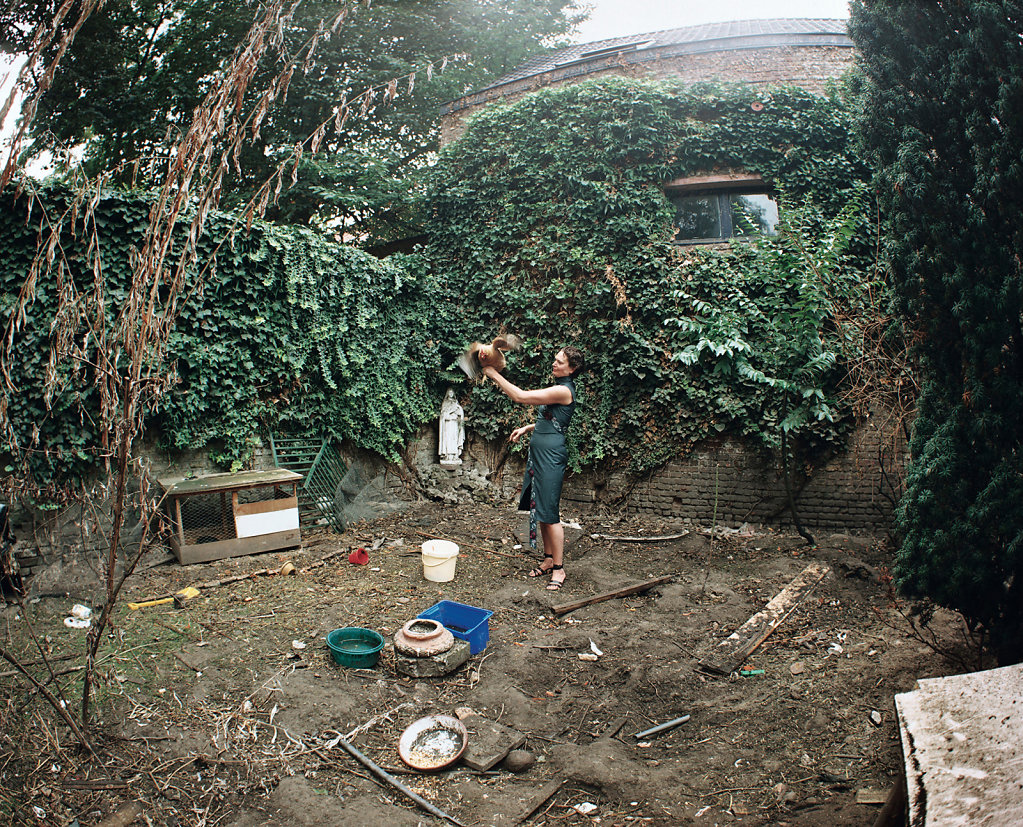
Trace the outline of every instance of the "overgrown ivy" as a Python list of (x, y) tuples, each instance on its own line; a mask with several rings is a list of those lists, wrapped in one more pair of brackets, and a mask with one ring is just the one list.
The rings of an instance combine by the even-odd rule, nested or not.
[[(857, 307), (865, 277), (861, 262), (872, 244), (862, 170), (849, 137), (849, 112), (839, 96), (821, 98), (799, 90), (716, 86), (687, 87), (617, 79), (537, 92), (516, 103), (484, 110), (438, 160), (426, 181), (430, 242), (413, 255), (379, 261), (308, 230), (260, 224), (221, 245), (232, 217), (214, 216), (198, 256), (215, 263), (181, 312), (170, 343), (177, 383), (156, 409), (153, 429), (171, 447), (209, 448), (225, 466), (244, 460), (255, 437), (273, 431), (332, 435), (393, 459), (422, 424), (435, 416), (441, 382), (459, 385), (471, 429), (484, 439), (499, 439), (529, 415), (486, 384), (472, 387), (453, 366), (465, 343), (507, 329), (523, 335), (527, 347), (510, 361), (509, 376), (524, 387), (541, 384), (560, 345), (578, 343), (589, 360), (569, 448), (573, 466), (647, 470), (684, 453), (709, 436), (731, 433), (775, 449), (785, 434), (837, 448), (848, 418), (836, 396), (849, 347), (836, 317)], [(41, 283), (18, 340), (14, 388), (2, 393), (12, 430), (6, 441), (40, 479), (85, 472), (94, 462), (106, 436), (94, 431), (88, 373), (66, 365), (67, 388), (47, 406), (42, 384), (56, 285)], [(779, 236), (706, 248), (676, 246), (664, 183), (683, 176), (737, 170), (760, 174), (779, 194), (783, 217)], [(148, 205), (135, 196), (106, 192), (96, 220), (111, 297), (129, 276), (128, 255), (140, 236)], [(23, 202), (0, 218), (0, 310), (8, 316), (36, 246), (40, 212), (26, 222)], [(60, 215), (65, 196), (53, 189), (42, 199), (50, 216)], [(71, 226), (64, 247), (80, 266)]]
[[(213, 459), (227, 467), (243, 462), (251, 452), (254, 439), (273, 431), (304, 435), (330, 435), (394, 459), (423, 421), (436, 414), (431, 392), (438, 354), (428, 339), (429, 276), (405, 269), (399, 260), (382, 261), (305, 229), (259, 223), (222, 244), (234, 218), (217, 214), (200, 244), (200, 261), (214, 262), (208, 272), (196, 274), (197, 288), (182, 308), (170, 342), (169, 366), (178, 381), (160, 403), (149, 425), (169, 447), (210, 449)], [(106, 440), (93, 424), (97, 397), (87, 370), (65, 364), (65, 389), (48, 400), (43, 383), (58, 289), (53, 271), (36, 285), (34, 301), (16, 335), (13, 387), (0, 392), (12, 430), (5, 437), (8, 472), (27, 470), (37, 482), (66, 481), (89, 472), (103, 453)], [(49, 188), (36, 203), (27, 221), (25, 197), (4, 209), (0, 221), (0, 312), (7, 319), (29, 269), (42, 225), (62, 215), (67, 193)], [(115, 313), (130, 275), (129, 251), (140, 239), (149, 206), (144, 200), (111, 191), (103, 194), (95, 219), (111, 313)], [(87, 234), (68, 220), (61, 237), (73, 280), (81, 286), (93, 277), (81, 267)]]
[[(510, 362), (509, 378), (525, 387), (540, 385), (559, 346), (580, 345), (590, 361), (570, 453), (574, 467), (603, 464), (641, 471), (683, 454), (708, 436), (732, 432), (776, 448), (784, 431), (813, 442), (838, 444), (847, 416), (836, 401), (847, 343), (834, 319), (857, 304), (865, 277), (861, 262), (871, 243), (863, 170), (851, 140), (849, 111), (837, 94), (821, 98), (800, 90), (705, 85), (695, 86), (612, 79), (541, 91), (512, 104), (485, 109), (444, 153), (430, 175), (431, 240), (423, 256), (447, 292), (437, 328), (449, 357), (468, 339), (484, 338), (504, 327), (525, 337), (526, 351)], [(709, 248), (679, 247), (673, 243), (673, 213), (663, 186), (675, 178), (727, 171), (758, 173), (780, 193), (783, 220), (778, 237)], [(476, 432), (495, 438), (526, 417), (488, 384), (472, 390), (467, 414)]]

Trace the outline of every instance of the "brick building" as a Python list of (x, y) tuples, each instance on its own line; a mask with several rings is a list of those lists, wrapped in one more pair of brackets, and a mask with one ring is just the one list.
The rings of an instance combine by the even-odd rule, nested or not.
[[(541, 89), (609, 76), (680, 80), (688, 84), (705, 81), (797, 86), (819, 95), (854, 64), (855, 52), (843, 19), (768, 19), (735, 21), (687, 27), (569, 46), (530, 60), (492, 84), (445, 105), (442, 110), (442, 144), (459, 138), (469, 117), (491, 103), (509, 103)], [(647, 477), (635, 480), (619, 474), (601, 480), (588, 473), (568, 476), (563, 501), (565, 511), (583, 513), (598, 504), (627, 503), (625, 508), (670, 520), (681, 518), (735, 525), (747, 522), (770, 524), (788, 523), (788, 494), (776, 456), (728, 439), (708, 441)], [(811, 528), (876, 532), (885, 525), (900, 492), (905, 443), (888, 428), (876, 426), (885, 416), (861, 422), (842, 453), (807, 458), (793, 470), (792, 489), (804, 523)], [(678, 210), (676, 243), (685, 244), (722, 243), (734, 234), (726, 227), (685, 233), (686, 225), (703, 226), (717, 211), (716, 199), (761, 201), (778, 217), (769, 182), (740, 170), (727, 169), (661, 183)], [(469, 450), (468, 462), (489, 475), (484, 458)], [(507, 496), (514, 495), (517, 467), (505, 481)]]
[(609, 75), (657, 79), (677, 78), (690, 83), (710, 80), (769, 85), (794, 85), (819, 94), (854, 63), (854, 46), (846, 31), (846, 21), (831, 19), (768, 19), (735, 21), (686, 27), (568, 46), (533, 59), (488, 86), (448, 103), (442, 108), (441, 141), (444, 145), (461, 135), (466, 118), (493, 101), (510, 102), (540, 88), (574, 83)]

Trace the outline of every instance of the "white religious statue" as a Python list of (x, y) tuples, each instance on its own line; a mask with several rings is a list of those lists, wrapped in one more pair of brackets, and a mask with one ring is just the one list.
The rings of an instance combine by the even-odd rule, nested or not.
[(449, 388), (442, 403), (439, 422), (439, 453), (441, 465), (450, 467), (462, 465), (462, 461), (460, 457), (464, 441), (464, 411), (457, 401), (453, 389)]

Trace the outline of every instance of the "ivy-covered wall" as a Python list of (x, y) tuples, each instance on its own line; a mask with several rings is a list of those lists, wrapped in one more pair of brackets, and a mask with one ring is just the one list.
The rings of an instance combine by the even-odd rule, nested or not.
[[(147, 427), (170, 448), (209, 449), (215, 461), (227, 468), (249, 456), (254, 438), (272, 431), (333, 436), (394, 459), (410, 437), (435, 411), (431, 393), (438, 355), (426, 329), (432, 291), (424, 271), (405, 268), (399, 260), (382, 261), (304, 229), (259, 223), (221, 247), (233, 217), (214, 215), (199, 249), (200, 262), (215, 255), (215, 266), (201, 278), (183, 307), (171, 338), (169, 365), (179, 380), (160, 403)], [(29, 472), (37, 483), (70, 480), (95, 468), (105, 440), (96, 423), (97, 394), (82, 366), (60, 366), (65, 385), (48, 403), (43, 382), (59, 295), (55, 269), (39, 279), (24, 322), (15, 331), (10, 369), (11, 386), (0, 389), (11, 430), (4, 438), (7, 473)], [(48, 189), (28, 213), (27, 195), (0, 209), (0, 318), (9, 319), (42, 233), (63, 221), (60, 246), (70, 267), (69, 282), (87, 290), (92, 276), (83, 263), (90, 234), (63, 215), (68, 199), (60, 189)], [(130, 277), (129, 250), (140, 241), (149, 208), (144, 199), (112, 192), (103, 194), (94, 219), (111, 314), (116, 312)]]
[[(552, 356), (566, 343), (578, 344), (589, 358), (569, 443), (571, 467), (596, 479), (649, 473), (711, 439), (730, 437), (796, 465), (816, 450), (841, 451), (852, 418), (842, 399), (846, 360), (857, 353), (840, 319), (868, 309), (868, 257), (873, 245), (862, 168), (850, 139), (848, 107), (840, 97), (820, 98), (800, 90), (658, 84), (617, 79), (549, 90), (479, 115), (461, 140), (446, 148), (423, 184), (430, 242), (414, 254), (381, 261), (302, 229), (258, 224), (217, 251), (215, 268), (183, 308), (170, 345), (177, 382), (151, 418), (149, 432), (169, 448), (206, 448), (225, 466), (245, 460), (256, 437), (272, 431), (330, 435), (393, 459), (434, 420), (444, 386), (456, 387), (475, 443), (501, 446), (509, 430), (533, 414), (513, 405), (490, 384), (472, 385), (454, 365), (465, 344), (508, 330), (525, 337), (525, 350), (511, 357), (507, 375), (525, 388), (547, 383)], [(39, 283), (26, 323), (17, 333), (14, 387), (0, 391), (10, 419), (8, 469), (28, 467), (39, 480), (88, 471), (104, 438), (90, 423), (95, 400), (83, 373), (68, 371), (69, 386), (47, 409), (41, 384), (56, 293), (53, 284)], [(779, 236), (706, 249), (673, 244), (673, 212), (662, 186), (671, 179), (738, 169), (757, 174), (776, 188), (783, 220)], [(113, 297), (128, 275), (128, 250), (138, 243), (147, 207), (142, 199), (107, 192), (96, 215), (106, 275)], [(36, 246), (42, 213), (18, 202), (0, 218), (0, 311), (7, 317)], [(199, 256), (212, 255), (231, 218), (214, 217)], [(64, 247), (75, 271), (82, 228), (67, 227)], [(60, 215), (65, 196), (52, 189), (43, 198), (49, 217)], [(489, 472), (499, 467), (503, 448), (495, 447)]]
[[(511, 359), (508, 377), (525, 388), (546, 383), (553, 354), (566, 343), (580, 346), (590, 360), (569, 445), (572, 467), (645, 472), (687, 452), (710, 435), (733, 434), (767, 448), (778, 448), (787, 437), (801, 437), (802, 443), (840, 447), (848, 413), (838, 401), (844, 360), (855, 346), (845, 335), (837, 318), (862, 307), (868, 275), (863, 263), (871, 248), (869, 201), (860, 182), (866, 174), (851, 139), (850, 110), (839, 96), (821, 98), (800, 90), (705, 85), (687, 86), (612, 79), (541, 91), (512, 104), (483, 110), (433, 168), (429, 185), (430, 240), (420, 259), (436, 277), (445, 308), (436, 327), (448, 354), (468, 339), (486, 339), (504, 328), (525, 337), (525, 351)], [(761, 175), (780, 195), (783, 223), (779, 237), (713, 248), (679, 247), (673, 243), (673, 212), (663, 188), (671, 179), (738, 169)], [(509, 403), (490, 383), (470, 390), (466, 411), (478, 433), (496, 440), (531, 415)]]

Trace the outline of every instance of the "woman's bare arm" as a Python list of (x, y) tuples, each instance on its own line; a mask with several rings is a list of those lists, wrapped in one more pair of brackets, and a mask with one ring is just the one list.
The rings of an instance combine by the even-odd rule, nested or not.
[(572, 394), (568, 387), (561, 385), (555, 385), (545, 388), (533, 390), (523, 390), (511, 382), (493, 367), (487, 366), (483, 368), (484, 374), (494, 381), (503, 392), (516, 403), (534, 406), (549, 404), (562, 404), (567, 405), (572, 403)]

